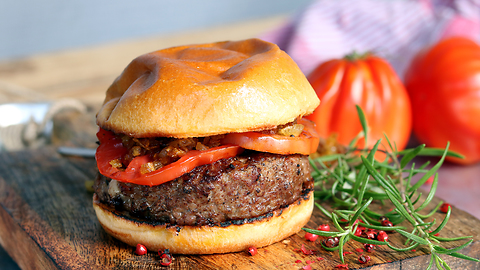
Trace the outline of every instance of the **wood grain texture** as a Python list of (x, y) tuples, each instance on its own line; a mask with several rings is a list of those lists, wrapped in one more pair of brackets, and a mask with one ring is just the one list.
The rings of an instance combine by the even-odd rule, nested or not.
[[(153, 252), (141, 257), (134, 254), (134, 249), (112, 238), (106, 234), (98, 223), (91, 205), (92, 194), (85, 189), (85, 181), (93, 179), (96, 171), (94, 160), (75, 157), (61, 157), (52, 147), (30, 151), (0, 154), (0, 242), (22, 269), (166, 269), (159, 264), (159, 256)], [(313, 269), (333, 269), (340, 261), (337, 253), (324, 251), (320, 246), (320, 240), (308, 243), (304, 238), (304, 232), (299, 233), (283, 241), (259, 250), (257, 256), (251, 256), (244, 252), (220, 255), (188, 256), (176, 255), (170, 269), (300, 269), (309, 263)], [(425, 269), (429, 259), (422, 247), (415, 252), (397, 253), (380, 246), (372, 253), (367, 254), (373, 259), (366, 265), (357, 264), (359, 253), (355, 250), (363, 246), (353, 242), (346, 246), (345, 251), (354, 252), (345, 256), (346, 262), (351, 269), (366, 267), (370, 269)], [(480, 221), (455, 207), (451, 219), (440, 235), (445, 237), (465, 235), (473, 235), (475, 242), (464, 251), (467, 255), (480, 258)], [(449, 257), (448, 260), (453, 269), (480, 269), (480, 264)], [(307, 226), (313, 228), (328, 221), (316, 209), (314, 215)], [(390, 234), (391, 242), (398, 246), (403, 241), (399, 234)], [(314, 250), (315, 254), (307, 256), (298, 250), (303, 244), (308, 249)], [(444, 247), (452, 247), (464, 242), (446, 243)], [(445, 214), (437, 213), (435, 217), (439, 220)]]

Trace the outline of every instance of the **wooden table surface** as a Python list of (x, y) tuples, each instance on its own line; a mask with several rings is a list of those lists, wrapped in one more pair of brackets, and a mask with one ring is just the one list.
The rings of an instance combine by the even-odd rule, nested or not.
[[(128, 41), (119, 43), (41, 55), (10, 61), (0, 62), (0, 103), (8, 101), (25, 102), (32, 102), (46, 100), (57, 100), (63, 98), (74, 98), (89, 105), (91, 116), (103, 100), (105, 91), (113, 80), (134, 57), (147, 52), (171, 46), (184, 44), (210, 42), (222, 40), (235, 40), (254, 37), (281, 24), (286, 17), (276, 17), (257, 21), (194, 32), (164, 37)], [(469, 166), (461, 166), (447, 163), (440, 169), (439, 184), (437, 196), (458, 208), (465, 211), (475, 217), (480, 219), (480, 164)], [(63, 133), (55, 143), (62, 144), (94, 146), (90, 139), (92, 135), (91, 129), (86, 129), (85, 141), (64, 141), (69, 135)], [(78, 116), (79, 121), (83, 121), (86, 126), (93, 126), (94, 120), (85, 116)], [(71, 127), (71, 130), (78, 131), (78, 127)], [(400, 269), (398, 265), (388, 269)], [(0, 245), (5, 245), (0, 236)], [(1, 256), (0, 265), (3, 265)]]

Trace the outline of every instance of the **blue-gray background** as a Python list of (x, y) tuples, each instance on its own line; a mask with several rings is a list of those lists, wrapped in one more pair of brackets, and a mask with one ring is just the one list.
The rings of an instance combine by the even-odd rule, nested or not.
[(12, 59), (34, 54), (81, 47), (136, 38), (167, 34), (239, 22), (244, 20), (264, 18), (281, 14), (292, 14), (307, 5), (312, 0), (156, 0), (142, 0), (138, 1), (118, 0), (85, 0), (79, 1), (57, 0), (0, 0), (0, 60)]

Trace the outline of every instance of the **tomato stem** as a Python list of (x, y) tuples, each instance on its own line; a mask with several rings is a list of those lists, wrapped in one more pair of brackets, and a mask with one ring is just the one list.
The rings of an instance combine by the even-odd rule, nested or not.
[(356, 61), (365, 59), (367, 57), (371, 54), (370, 52), (360, 53), (354, 50), (354, 51), (349, 54), (347, 54), (344, 58), (345, 60), (353, 62)]

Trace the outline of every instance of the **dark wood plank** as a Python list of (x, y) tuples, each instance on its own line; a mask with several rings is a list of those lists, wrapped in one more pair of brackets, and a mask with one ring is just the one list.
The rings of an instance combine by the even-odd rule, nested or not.
[[(38, 150), (0, 154), (0, 242), (14, 259), (22, 268), (27, 269), (161, 269), (158, 254), (152, 253), (142, 256), (135, 255), (132, 248), (112, 238), (106, 234), (98, 223), (91, 205), (92, 194), (85, 189), (85, 181), (93, 180), (96, 169), (94, 160), (75, 157), (63, 157), (56, 153), (55, 148), (50, 147)], [(218, 255), (190, 256), (176, 255), (170, 269), (299, 269), (310, 263), (313, 269), (324, 268), (333, 269), (340, 261), (337, 253), (324, 251), (320, 245), (320, 239), (313, 243), (305, 241), (303, 231), (287, 239), (265, 248), (261, 248), (256, 256), (250, 256), (245, 252)], [(380, 246), (372, 253), (367, 254), (373, 259), (366, 265), (357, 264), (358, 253), (356, 249), (363, 246), (352, 242), (345, 247), (345, 251), (354, 252), (344, 257), (350, 269), (365, 267), (372, 269), (424, 269), (430, 258), (421, 247), (415, 252), (393, 252)], [(451, 219), (441, 235), (447, 237), (466, 235), (474, 235), (474, 243), (464, 253), (479, 259), (480, 253), (480, 221), (468, 214), (454, 207)], [(453, 269), (480, 269), (480, 264), (449, 257), (449, 262)], [(316, 208), (314, 214), (307, 227), (314, 228), (327, 221)], [(390, 234), (391, 242), (399, 246), (403, 239), (399, 234)], [(298, 250), (302, 246), (315, 251), (314, 255), (305, 255)], [(452, 247), (464, 242), (446, 243), (444, 247)], [(445, 214), (437, 213), (434, 217), (438, 220)]]
[[(46, 253), (41, 250), (34, 240), (30, 238), (28, 234), (23, 229), (2, 206), (0, 209), (0, 233), (0, 244), (7, 250), (11, 258), (13, 258), (22, 269), (56, 269), (55, 263), (48, 257)], [(5, 182), (0, 182), (0, 187), (2, 191), (6, 191)]]

